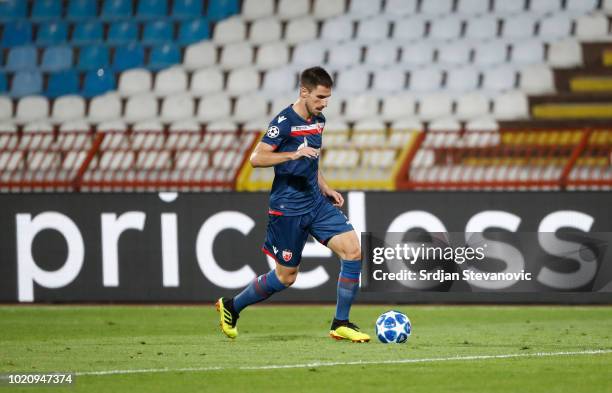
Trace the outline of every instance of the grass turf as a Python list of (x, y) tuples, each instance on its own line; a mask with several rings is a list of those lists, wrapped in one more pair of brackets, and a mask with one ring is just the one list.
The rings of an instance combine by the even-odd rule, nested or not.
[[(92, 371), (221, 367), (221, 370), (159, 372), (110, 375), (78, 375), (74, 386), (68, 388), (44, 387), (16, 389), (0, 387), (0, 391), (48, 392), (181, 392), (185, 391), (264, 392), (384, 392), (406, 390), (413, 392), (612, 392), (612, 353), (457, 361), (437, 361), (422, 363), (344, 365), (327, 366), (317, 365), (286, 369), (241, 370), (237, 368), (329, 362), (377, 362), (393, 360), (481, 355), (518, 354), (612, 349), (612, 307), (456, 306), (393, 306), (410, 315), (414, 333), (405, 345), (382, 345), (375, 340), (365, 345), (334, 341), (327, 336), (333, 306), (254, 306), (245, 311), (240, 319), (238, 339), (231, 341), (220, 334), (215, 306), (0, 306), (0, 372)], [(355, 306), (350, 317), (368, 333), (373, 334), (373, 321), (390, 306)]]

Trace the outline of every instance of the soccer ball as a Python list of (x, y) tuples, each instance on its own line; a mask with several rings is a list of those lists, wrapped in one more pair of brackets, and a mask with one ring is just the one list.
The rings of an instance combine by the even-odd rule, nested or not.
[(378, 339), (383, 343), (402, 343), (406, 342), (411, 334), (411, 324), (409, 318), (404, 314), (398, 311), (390, 310), (380, 315), (376, 322), (375, 329)]

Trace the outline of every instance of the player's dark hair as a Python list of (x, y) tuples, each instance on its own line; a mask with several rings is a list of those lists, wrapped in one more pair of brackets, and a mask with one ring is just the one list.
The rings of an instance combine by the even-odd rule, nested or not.
[(332, 78), (326, 70), (321, 67), (317, 66), (306, 69), (301, 73), (300, 78), (300, 85), (310, 90), (314, 89), (320, 85), (329, 88), (333, 87), (333, 82)]

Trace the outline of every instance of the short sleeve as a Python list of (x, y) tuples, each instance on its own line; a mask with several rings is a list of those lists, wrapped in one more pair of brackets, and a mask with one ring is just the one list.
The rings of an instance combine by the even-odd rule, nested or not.
[(287, 120), (284, 124), (280, 123), (279, 125), (277, 118), (270, 123), (268, 128), (266, 132), (261, 141), (272, 146), (276, 148), (282, 144), (286, 140), (290, 134), (290, 127)]

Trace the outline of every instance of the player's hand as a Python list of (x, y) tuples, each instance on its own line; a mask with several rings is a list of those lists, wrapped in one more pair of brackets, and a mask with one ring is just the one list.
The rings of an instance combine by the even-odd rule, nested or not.
[(315, 159), (319, 157), (320, 149), (316, 149), (311, 147), (306, 146), (299, 149), (295, 152), (293, 156), (293, 160), (295, 160), (300, 159), (304, 157), (306, 158)]
[(342, 207), (344, 203), (344, 199), (342, 195), (338, 192), (334, 190), (327, 190), (329, 191), (325, 192), (325, 196), (329, 198), (332, 202), (333, 205), (337, 207)]

